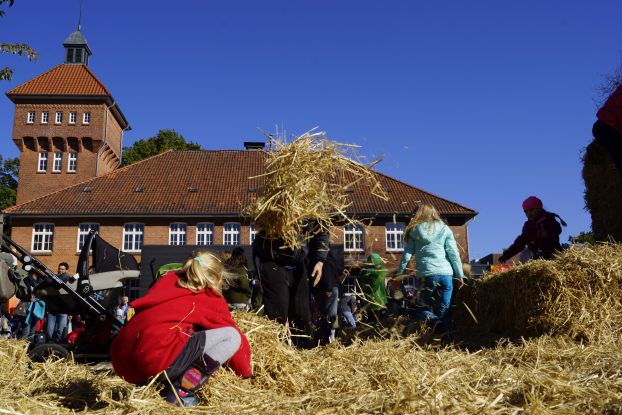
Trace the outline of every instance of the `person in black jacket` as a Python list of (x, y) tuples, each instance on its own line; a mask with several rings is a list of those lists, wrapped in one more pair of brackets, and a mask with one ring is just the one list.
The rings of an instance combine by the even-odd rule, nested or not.
[(543, 205), (541, 200), (534, 196), (530, 196), (522, 204), (523, 209), (527, 217), (527, 221), (524, 223), (522, 231), (509, 248), (504, 251), (499, 259), (502, 263), (522, 251), (526, 245), (530, 251), (533, 259), (551, 259), (554, 253), (561, 250), (559, 239), (562, 230), (561, 226), (566, 226), (566, 224), (557, 214), (549, 212), (543, 209)]
[(316, 222), (310, 221), (303, 228), (302, 237), (308, 240), (306, 249), (302, 247), (294, 249), (287, 247), (282, 239), (270, 239), (260, 230), (256, 236), (253, 245), (253, 256), (261, 283), (263, 300), (265, 311), (269, 318), (283, 324), (288, 324), (292, 329), (308, 334), (311, 319), (309, 300), (310, 293), (307, 275), (307, 269), (309, 265), (314, 264), (310, 275), (313, 280), (313, 286), (317, 285), (322, 277), (322, 272), (329, 250), (329, 236), (327, 232), (320, 229)]

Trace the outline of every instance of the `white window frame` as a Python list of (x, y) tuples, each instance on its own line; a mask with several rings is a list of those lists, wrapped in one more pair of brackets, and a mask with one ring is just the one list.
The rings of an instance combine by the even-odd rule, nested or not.
[(63, 120), (63, 112), (56, 112), (55, 115), (55, 124), (61, 124)]
[[(32, 252), (45, 252), (47, 253), (52, 252), (53, 248), (54, 230), (54, 223), (35, 223), (33, 225), (31, 249)], [(38, 242), (37, 239), (41, 239)]]
[(70, 173), (76, 172), (77, 168), (77, 154), (79, 153), (73, 152), (68, 152), (68, 157), (67, 172), (72, 172)]
[(344, 244), (344, 252), (364, 252), (364, 229), (362, 225), (358, 224), (354, 225), (349, 223), (344, 226), (343, 230)]
[(186, 223), (174, 222), (176, 223), (170, 223), (169, 228), (169, 245), (186, 245), (187, 235), (187, 227)]
[(91, 113), (89, 112), (84, 112), (83, 115), (83, 119), (82, 124), (88, 125), (89, 124), (90, 124), (91, 117)]
[(27, 113), (27, 124), (33, 124), (35, 120), (35, 113), (34, 111), (30, 111), (28, 112)]
[(53, 161), (52, 172), (56, 173), (60, 173), (62, 170), (62, 157), (63, 153), (61, 152), (54, 152), (53, 155)]
[(139, 223), (132, 222), (123, 224), (123, 252), (141, 252), (142, 246), (144, 243), (144, 223)]
[(82, 250), (86, 237), (92, 229), (99, 232), (99, 223), (80, 223), (78, 226), (77, 248), (77, 252), (80, 252)]
[(47, 111), (45, 111), (41, 113), (41, 123), (44, 124), (48, 124), (49, 120), (49, 112)]
[(404, 232), (406, 226), (404, 222), (389, 222), (385, 224), (385, 234), (386, 252), (403, 252), (404, 250), (403, 240)]
[(210, 222), (200, 222), (202, 223), (197, 223), (196, 228), (196, 245), (201, 246), (206, 246), (213, 245), (214, 241), (214, 224)]
[(48, 152), (39, 152), (38, 162), (37, 167), (37, 172), (45, 172), (47, 171), (48, 157)]
[(249, 239), (251, 245), (254, 241), (257, 233), (254, 222), (253, 224), (252, 222), (249, 227)]
[(70, 112), (69, 115), (69, 124), (76, 124), (77, 114), (77, 112)]
[(240, 245), (240, 223), (236, 222), (228, 222), (223, 224), (223, 245), (231, 246), (235, 246)]

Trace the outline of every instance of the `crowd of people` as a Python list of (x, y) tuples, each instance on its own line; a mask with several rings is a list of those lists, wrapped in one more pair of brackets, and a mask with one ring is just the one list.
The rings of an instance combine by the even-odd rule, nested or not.
[[(218, 255), (205, 251), (194, 252), (185, 263), (169, 264), (161, 268), (157, 280), (144, 296), (130, 303), (127, 296), (119, 297), (119, 303), (109, 313), (124, 325), (114, 335), (110, 352), (114, 370), (127, 381), (140, 384), (156, 376), (165, 384), (165, 400), (189, 407), (198, 403), (195, 393), (221, 365), (229, 365), (242, 379), (252, 376), (250, 344), (231, 316), (231, 312), (254, 311), (286, 326), (290, 330), (292, 344), (300, 348), (314, 347), (334, 341), (337, 330), (356, 330), (360, 324), (373, 325), (397, 311), (392, 291), (409, 276), (416, 276), (416, 292), (408, 301), (411, 306), (410, 316), (428, 326), (445, 340), (452, 341), (450, 306), (454, 285), (463, 283), (465, 275), (454, 235), (433, 206), (421, 204), (404, 230), (404, 251), (395, 272), (390, 272), (379, 253), (370, 253), (363, 263), (344, 265), (343, 247), (329, 245), (328, 233), (312, 220), (303, 227), (307, 244), (292, 248), (259, 232), (254, 240), (251, 267), (243, 247)], [(80, 315), (71, 315), (33, 296), (32, 301), (20, 303), (12, 317), (2, 309), (2, 330), (11, 332), (11, 322), (21, 337), (33, 339), (38, 336), (49, 342), (65, 342), (81, 323)], [(563, 222), (559, 216), (545, 210), (540, 199), (532, 196), (524, 201), (522, 206), (527, 218), (521, 234), (500, 258), (505, 261), (525, 247), (531, 250), (534, 258), (549, 258), (560, 248), (559, 236)], [(65, 282), (72, 282), (68, 264), (64, 262), (58, 266), (58, 277)], [(36, 275), (30, 275), (28, 284), (37, 285)], [(343, 281), (355, 281), (347, 290)], [(414, 267), (408, 265), (414, 256)]]

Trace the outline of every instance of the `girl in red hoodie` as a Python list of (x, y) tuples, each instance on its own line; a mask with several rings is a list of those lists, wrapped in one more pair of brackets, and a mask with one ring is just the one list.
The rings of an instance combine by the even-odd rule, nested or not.
[(232, 319), (226, 302), (222, 295), (224, 269), (219, 259), (206, 251), (199, 251), (192, 254), (181, 269), (168, 272), (151, 287), (145, 296), (132, 302), (135, 314), (116, 335), (111, 346), (111, 360), (116, 373), (127, 381), (138, 384), (147, 382), (151, 378), (164, 372), (173, 385), (167, 392), (166, 401), (180, 403), (187, 407), (199, 404), (195, 393), (225, 361), (240, 377), (246, 378), (252, 375), (250, 363), (250, 347), (246, 338)]

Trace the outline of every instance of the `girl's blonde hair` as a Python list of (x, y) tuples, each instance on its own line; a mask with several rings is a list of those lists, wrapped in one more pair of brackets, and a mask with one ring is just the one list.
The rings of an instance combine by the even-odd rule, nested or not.
[(223, 283), (225, 279), (224, 267), (221, 261), (218, 257), (207, 251), (194, 251), (186, 261), (182, 267), (178, 272), (179, 278), (177, 285), (183, 288), (186, 288), (192, 291), (201, 291), (207, 287), (222, 295)]
[(436, 208), (429, 204), (421, 203), (405, 229), (404, 234), (404, 242), (408, 242), (410, 232), (414, 229), (414, 227), (422, 223), (432, 223), (437, 221), (441, 221), (440, 216)]

